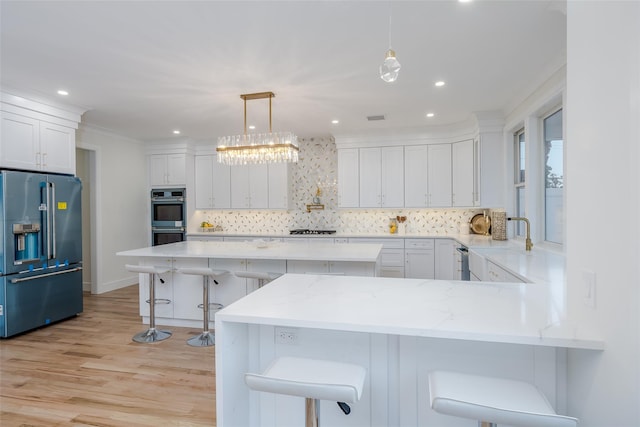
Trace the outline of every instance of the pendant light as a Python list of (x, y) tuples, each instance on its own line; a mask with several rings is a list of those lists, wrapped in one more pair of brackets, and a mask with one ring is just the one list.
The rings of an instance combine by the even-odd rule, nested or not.
[(401, 65), (397, 59), (395, 51), (391, 47), (391, 6), (390, 4), (389, 21), (389, 29), (388, 27), (389, 35), (388, 37), (389, 41), (389, 47), (385, 55), (384, 63), (379, 67), (379, 74), (382, 80), (388, 83), (396, 81), (398, 77)]

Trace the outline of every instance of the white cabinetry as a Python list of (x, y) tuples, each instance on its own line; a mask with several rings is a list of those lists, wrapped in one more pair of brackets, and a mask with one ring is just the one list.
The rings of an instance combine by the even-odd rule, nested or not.
[(359, 149), (359, 207), (404, 207), (404, 178), (401, 172), (404, 160), (404, 152), (403, 147), (364, 148)]
[(473, 140), (457, 142), (452, 144), (452, 183), (453, 187), (452, 196), (452, 206), (458, 207), (475, 206), (476, 200), (476, 164), (475, 145)]
[(152, 154), (149, 158), (149, 178), (151, 187), (172, 186), (186, 186), (186, 154)]
[(219, 163), (216, 155), (200, 155), (195, 157), (195, 209), (221, 209), (230, 208), (230, 167), (226, 165)]
[(385, 238), (381, 239), (369, 238), (349, 238), (349, 243), (359, 243), (382, 244), (383, 246), (380, 255), (380, 263), (378, 276), (383, 277), (394, 277), (401, 278), (405, 277), (404, 248), (404, 239), (399, 239)]
[(487, 280), (493, 282), (505, 282), (520, 283), (524, 283), (526, 282), (491, 261), (487, 260), (487, 277), (483, 280)]
[(5, 111), (1, 111), (0, 133), (0, 166), (11, 168), (27, 170), (62, 173), (75, 175), (75, 128), (61, 125), (42, 120)]
[(461, 280), (455, 277), (457, 268), (456, 257), (456, 245), (454, 240), (450, 239), (435, 239), (435, 260), (434, 264), (435, 270), (435, 279), (444, 280)]
[(259, 209), (268, 207), (268, 169), (266, 164), (253, 164), (251, 165), (242, 165), (231, 167), (231, 208), (238, 209)]
[(291, 197), (291, 187), (290, 182), (291, 178), (290, 167), (290, 163), (273, 163), (268, 165), (268, 209), (289, 209)]
[(404, 178), (405, 194), (405, 207), (448, 207), (452, 205), (452, 164), (451, 144), (433, 144), (430, 145), (405, 146)]
[(428, 207), (450, 207), (452, 204), (452, 183), (451, 148), (451, 144), (434, 144), (428, 146), (428, 164), (427, 168), (428, 178)]
[(338, 206), (344, 208), (359, 207), (359, 153), (357, 148), (351, 148), (349, 149), (340, 149), (337, 154), (338, 160)]
[(408, 146), (404, 147), (404, 159), (405, 207), (409, 208), (424, 207), (428, 206), (428, 157), (428, 146), (424, 145), (417, 145), (415, 146)]
[(435, 279), (435, 268), (434, 239), (405, 239), (405, 278), (412, 278)]

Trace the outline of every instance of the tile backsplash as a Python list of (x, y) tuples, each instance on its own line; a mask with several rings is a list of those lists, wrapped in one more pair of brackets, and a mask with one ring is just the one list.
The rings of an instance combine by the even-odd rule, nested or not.
[[(337, 149), (332, 137), (299, 139), (300, 157), (298, 163), (292, 165), (291, 192), (292, 196), (291, 209), (287, 211), (275, 210), (199, 210), (192, 216), (188, 231), (199, 231), (198, 225), (205, 220), (222, 227), (225, 232), (243, 234), (287, 234), (290, 229), (302, 228), (335, 230), (339, 233), (354, 234), (387, 234), (389, 219), (399, 215), (406, 216), (406, 233), (438, 235), (458, 234), (461, 226), (467, 225), (472, 216), (483, 210), (476, 208), (459, 209), (453, 208), (431, 209), (337, 209)], [(307, 212), (306, 205), (311, 203), (319, 187), (321, 191), (320, 198), (326, 209)]]

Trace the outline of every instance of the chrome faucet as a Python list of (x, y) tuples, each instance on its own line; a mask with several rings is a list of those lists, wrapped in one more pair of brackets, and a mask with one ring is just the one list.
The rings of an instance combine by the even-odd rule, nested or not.
[(526, 225), (526, 234), (525, 247), (526, 251), (531, 251), (531, 250), (533, 246), (530, 236), (530, 223), (528, 219), (524, 217), (508, 217), (507, 219), (508, 221), (517, 220), (524, 221)]

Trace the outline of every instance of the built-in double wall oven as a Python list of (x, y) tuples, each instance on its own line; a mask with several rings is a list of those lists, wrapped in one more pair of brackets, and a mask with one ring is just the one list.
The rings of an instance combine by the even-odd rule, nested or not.
[(151, 191), (151, 212), (152, 244), (153, 246), (182, 241), (186, 240), (185, 236), (186, 230), (186, 190), (183, 188), (174, 188), (170, 189), (155, 189)]

